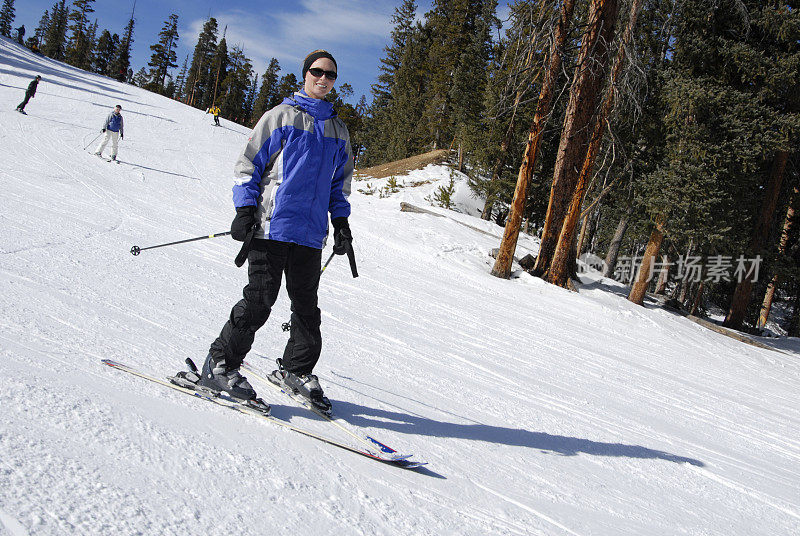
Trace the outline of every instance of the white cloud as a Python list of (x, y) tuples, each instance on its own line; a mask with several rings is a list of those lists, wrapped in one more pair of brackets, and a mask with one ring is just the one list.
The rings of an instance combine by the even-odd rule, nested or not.
[(392, 29), (391, 18), (393, 9), (374, 1), (358, 0), (300, 0), (301, 11), (276, 13), (275, 17), (282, 25), (286, 36), (292, 41), (307, 48), (309, 44), (319, 40), (332, 43), (352, 46), (358, 43), (384, 41)]
[[(291, 10), (277, 11), (273, 9), (260, 11), (229, 10), (214, 15), (218, 23), (220, 37), (227, 24), (226, 39), (229, 47), (237, 44), (243, 47), (247, 56), (261, 64), (273, 57), (278, 58), (283, 70), (300, 70), (292, 64), (299, 64), (307, 53), (316, 48), (326, 48), (336, 55), (344, 57), (354, 51), (376, 47), (381, 51), (392, 29), (391, 16), (393, 8), (364, 0), (302, 0)], [(182, 44), (188, 51), (192, 50), (205, 21), (199, 18), (191, 22), (182, 35)]]
[[(280, 8), (244, 10), (230, 9), (213, 15), (217, 19), (220, 37), (227, 24), (226, 40), (229, 48), (235, 45), (241, 46), (252, 61), (256, 72), (262, 73), (272, 56), (279, 61), (282, 75), (292, 72), (299, 77), (302, 60), (308, 52), (318, 48), (329, 50), (337, 59), (338, 68), (343, 74), (342, 82), (351, 82), (359, 94), (366, 92), (375, 75), (379, 58), (392, 30), (391, 18), (395, 5), (394, 0), (301, 0), (296, 3)], [(204, 24), (205, 19), (198, 19), (190, 22), (181, 34), (182, 55), (191, 54)]]

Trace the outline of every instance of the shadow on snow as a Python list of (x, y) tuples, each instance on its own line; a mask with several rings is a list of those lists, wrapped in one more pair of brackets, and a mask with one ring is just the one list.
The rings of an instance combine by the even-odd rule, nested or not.
[(368, 407), (344, 401), (333, 401), (336, 409), (336, 415), (355, 426), (377, 428), (408, 434), (455, 438), (531, 448), (564, 456), (574, 456), (582, 453), (596, 456), (619, 457), (662, 460), (677, 463), (688, 463), (694, 466), (705, 467), (703, 461), (637, 445), (593, 441), (588, 439), (537, 432), (516, 428), (488, 425), (475, 421), (471, 423), (459, 423), (440, 421), (417, 415)]

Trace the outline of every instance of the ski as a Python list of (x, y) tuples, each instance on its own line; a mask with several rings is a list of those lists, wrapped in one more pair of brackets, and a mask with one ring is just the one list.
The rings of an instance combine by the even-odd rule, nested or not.
[(115, 162), (120, 165), (121, 161), (117, 159), (108, 158), (99, 154), (95, 153), (91, 153), (95, 156), (107, 162), (112, 163), (110, 162)]
[(304, 407), (316, 415), (341, 429), (346, 433), (365, 445), (370, 448), (376, 448), (380, 450), (382, 454), (396, 460), (406, 460), (414, 456), (400, 453), (369, 435), (355, 432), (346, 426), (342, 424), (341, 420), (316, 408), (305, 400), (289, 392), (272, 382), (253, 368), (246, 361), (241, 367), (251, 375), (262, 383), (283, 394), (296, 403)]
[(114, 369), (122, 371), (169, 388), (221, 406), (226, 407), (238, 412), (266, 420), (277, 425), (328, 444), (377, 461), (407, 469), (414, 469), (426, 464), (422, 462), (416, 462), (403, 459), (388, 458), (367, 450), (360, 449), (296, 426), (290, 423), (264, 413), (242, 402), (222, 394), (215, 396), (209, 393), (180, 386), (172, 383), (167, 379), (158, 378), (116, 361), (102, 358), (101, 363)]

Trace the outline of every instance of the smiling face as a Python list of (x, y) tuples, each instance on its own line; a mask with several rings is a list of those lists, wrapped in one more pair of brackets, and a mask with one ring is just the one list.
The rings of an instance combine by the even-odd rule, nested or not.
[[(315, 77), (310, 72), (306, 72), (304, 83), (304, 90), (308, 96), (317, 99), (323, 99), (330, 91), (333, 87), (335, 80), (329, 80), (327, 76)], [(328, 58), (318, 58), (309, 68), (318, 68), (327, 71), (337, 71), (335, 63)]]

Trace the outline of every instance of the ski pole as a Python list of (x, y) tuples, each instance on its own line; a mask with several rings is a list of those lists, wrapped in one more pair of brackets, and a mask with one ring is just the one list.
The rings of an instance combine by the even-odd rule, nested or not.
[[(331, 253), (331, 254), (323, 266), (320, 272), (320, 276), (322, 274), (331, 262), (335, 255), (335, 253)], [(289, 320), (281, 325), (282, 332), (283, 331), (289, 331), (291, 327), (291, 320)]]
[(200, 240), (230, 235), (232, 233), (228, 230), (227, 232), (217, 233), (184, 240), (172, 242), (141, 248), (135, 245), (130, 250), (131, 254), (135, 256), (139, 255), (141, 251), (157, 248), (190, 242)]
[(103, 133), (101, 132), (102, 133), (98, 135), (84, 147), (84, 150), (88, 149), (88, 147), (92, 145)]
[(347, 254), (349, 262), (351, 269), (352, 277), (354, 278), (358, 277), (357, 267), (356, 264), (354, 251), (351, 243), (349, 243), (347, 247)]
[(320, 276), (324, 272), (327, 267), (331, 262), (335, 254), (336, 253), (331, 253), (330, 257), (328, 259), (323, 266), (320, 272)]

